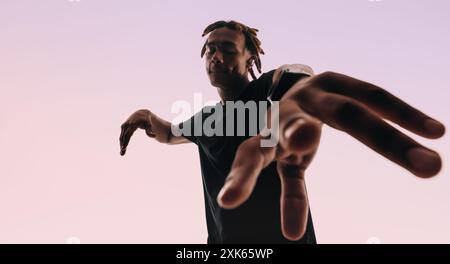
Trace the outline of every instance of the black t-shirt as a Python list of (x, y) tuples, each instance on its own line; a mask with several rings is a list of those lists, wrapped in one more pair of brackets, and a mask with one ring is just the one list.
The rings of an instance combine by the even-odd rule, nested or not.
[[(196, 121), (200, 125), (218, 108), (222, 107), (224, 119), (223, 128), (227, 123), (225, 106), (219, 103), (214, 106), (207, 106), (186, 121), (180, 124), (180, 128), (190, 125), (190, 135), (182, 135), (197, 145), (200, 157), (208, 235), (207, 243), (316, 243), (311, 215), (309, 211), (306, 232), (302, 239), (295, 241), (290, 241), (284, 238), (281, 231), (280, 202), (281, 187), (279, 176), (276, 169), (276, 162), (273, 162), (261, 172), (253, 192), (247, 201), (237, 208), (232, 210), (220, 208), (216, 199), (230, 170), (238, 147), (244, 140), (249, 138), (249, 131), (247, 127), (245, 136), (219, 136), (195, 135), (194, 129)], [(236, 101), (241, 101), (245, 103), (249, 101), (262, 102), (267, 102), (269, 94), (272, 100), (279, 100), (299, 75), (285, 74), (276, 88), (272, 88), (272, 78), (274, 70), (261, 75), (258, 79), (251, 81)]]

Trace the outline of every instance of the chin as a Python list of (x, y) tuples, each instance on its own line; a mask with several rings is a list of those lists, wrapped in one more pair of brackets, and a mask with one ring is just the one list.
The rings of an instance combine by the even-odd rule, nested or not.
[(219, 88), (225, 87), (227, 86), (227, 82), (225, 80), (221, 80), (217, 78), (211, 77), (210, 78), (210, 82), (212, 86), (217, 87), (221, 87)]

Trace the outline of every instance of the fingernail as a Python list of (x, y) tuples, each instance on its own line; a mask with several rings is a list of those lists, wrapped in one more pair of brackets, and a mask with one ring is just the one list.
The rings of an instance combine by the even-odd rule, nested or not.
[(436, 135), (440, 135), (444, 134), (445, 128), (441, 123), (432, 119), (429, 119), (425, 121), (425, 126), (428, 132), (433, 134)]
[(228, 180), (230, 181), (227, 181), (220, 191), (218, 195), (218, 199), (219, 205), (223, 206), (224, 202), (226, 203), (229, 202), (230, 198), (230, 193), (228, 190), (234, 185), (234, 181), (232, 180)]
[(416, 172), (420, 177), (430, 177), (436, 174), (440, 171), (441, 165), (441, 161), (440, 156), (433, 152), (423, 148), (418, 147), (412, 149), (408, 151), (407, 156), (409, 160), (410, 164)]

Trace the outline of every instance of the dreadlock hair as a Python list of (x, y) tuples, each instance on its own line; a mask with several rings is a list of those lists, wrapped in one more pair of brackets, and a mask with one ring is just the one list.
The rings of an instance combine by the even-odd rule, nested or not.
[[(203, 37), (210, 33), (216, 29), (225, 27), (234, 30), (238, 31), (244, 34), (245, 38), (245, 46), (255, 58), (254, 61), (257, 69), (260, 74), (261, 72), (261, 62), (259, 54), (265, 54), (261, 47), (261, 41), (257, 37), (258, 29), (251, 28), (241, 23), (232, 20), (230, 21), (225, 21), (221, 20), (223, 21), (218, 21), (211, 24), (204, 29), (202, 36)], [(249, 71), (253, 79), (257, 79), (253, 70), (253, 61), (250, 67), (249, 66)], [(201, 54), (202, 59), (206, 51), (207, 39), (202, 47)]]

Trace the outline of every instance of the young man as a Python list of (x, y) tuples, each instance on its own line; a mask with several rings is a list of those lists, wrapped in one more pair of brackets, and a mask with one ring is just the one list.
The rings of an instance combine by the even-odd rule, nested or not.
[[(179, 126), (180, 130), (189, 127), (188, 132), (178, 136), (173, 132), (171, 123), (160, 118), (148, 110), (140, 110), (131, 115), (123, 125), (120, 137), (121, 155), (125, 154), (130, 138), (137, 128), (144, 129), (149, 136), (162, 143), (175, 144), (192, 142), (198, 145), (203, 181), (208, 231), (208, 243), (316, 243), (311, 215), (309, 209), (304, 177), (304, 172), (313, 158), (319, 144), (322, 123), (346, 132), (385, 157), (409, 170), (418, 177), (430, 177), (437, 174), (441, 167), (441, 159), (437, 153), (419, 144), (387, 123), (382, 119), (388, 119), (417, 134), (429, 138), (440, 138), (446, 130), (442, 124), (410, 106), (377, 86), (340, 74), (328, 72), (313, 76), (311, 68), (304, 65), (284, 65), (278, 69), (266, 72), (257, 79), (253, 71), (254, 64), (261, 73), (261, 63), (259, 55), (263, 53), (257, 35), (257, 30), (234, 21), (218, 21), (208, 26), (204, 31), (203, 36), (209, 35), (200, 55), (205, 56), (206, 70), (211, 83), (217, 89), (221, 102), (214, 107), (207, 107)], [(235, 133), (211, 136), (195, 133), (195, 129), (212, 115), (219, 115), (212, 126), (226, 128), (233, 127), (230, 131), (235, 132), (235, 119), (228, 119), (236, 113), (226, 111), (229, 102), (261, 102), (278, 103), (279, 122), (277, 123), (279, 140), (275, 146), (263, 147), (262, 141), (274, 135), (268, 133), (253, 135), (249, 132), (249, 121), (256, 119), (243, 111), (246, 118), (245, 135)], [(248, 78), (249, 74), (254, 78), (251, 82)], [(267, 113), (275, 113), (271, 107)]]

